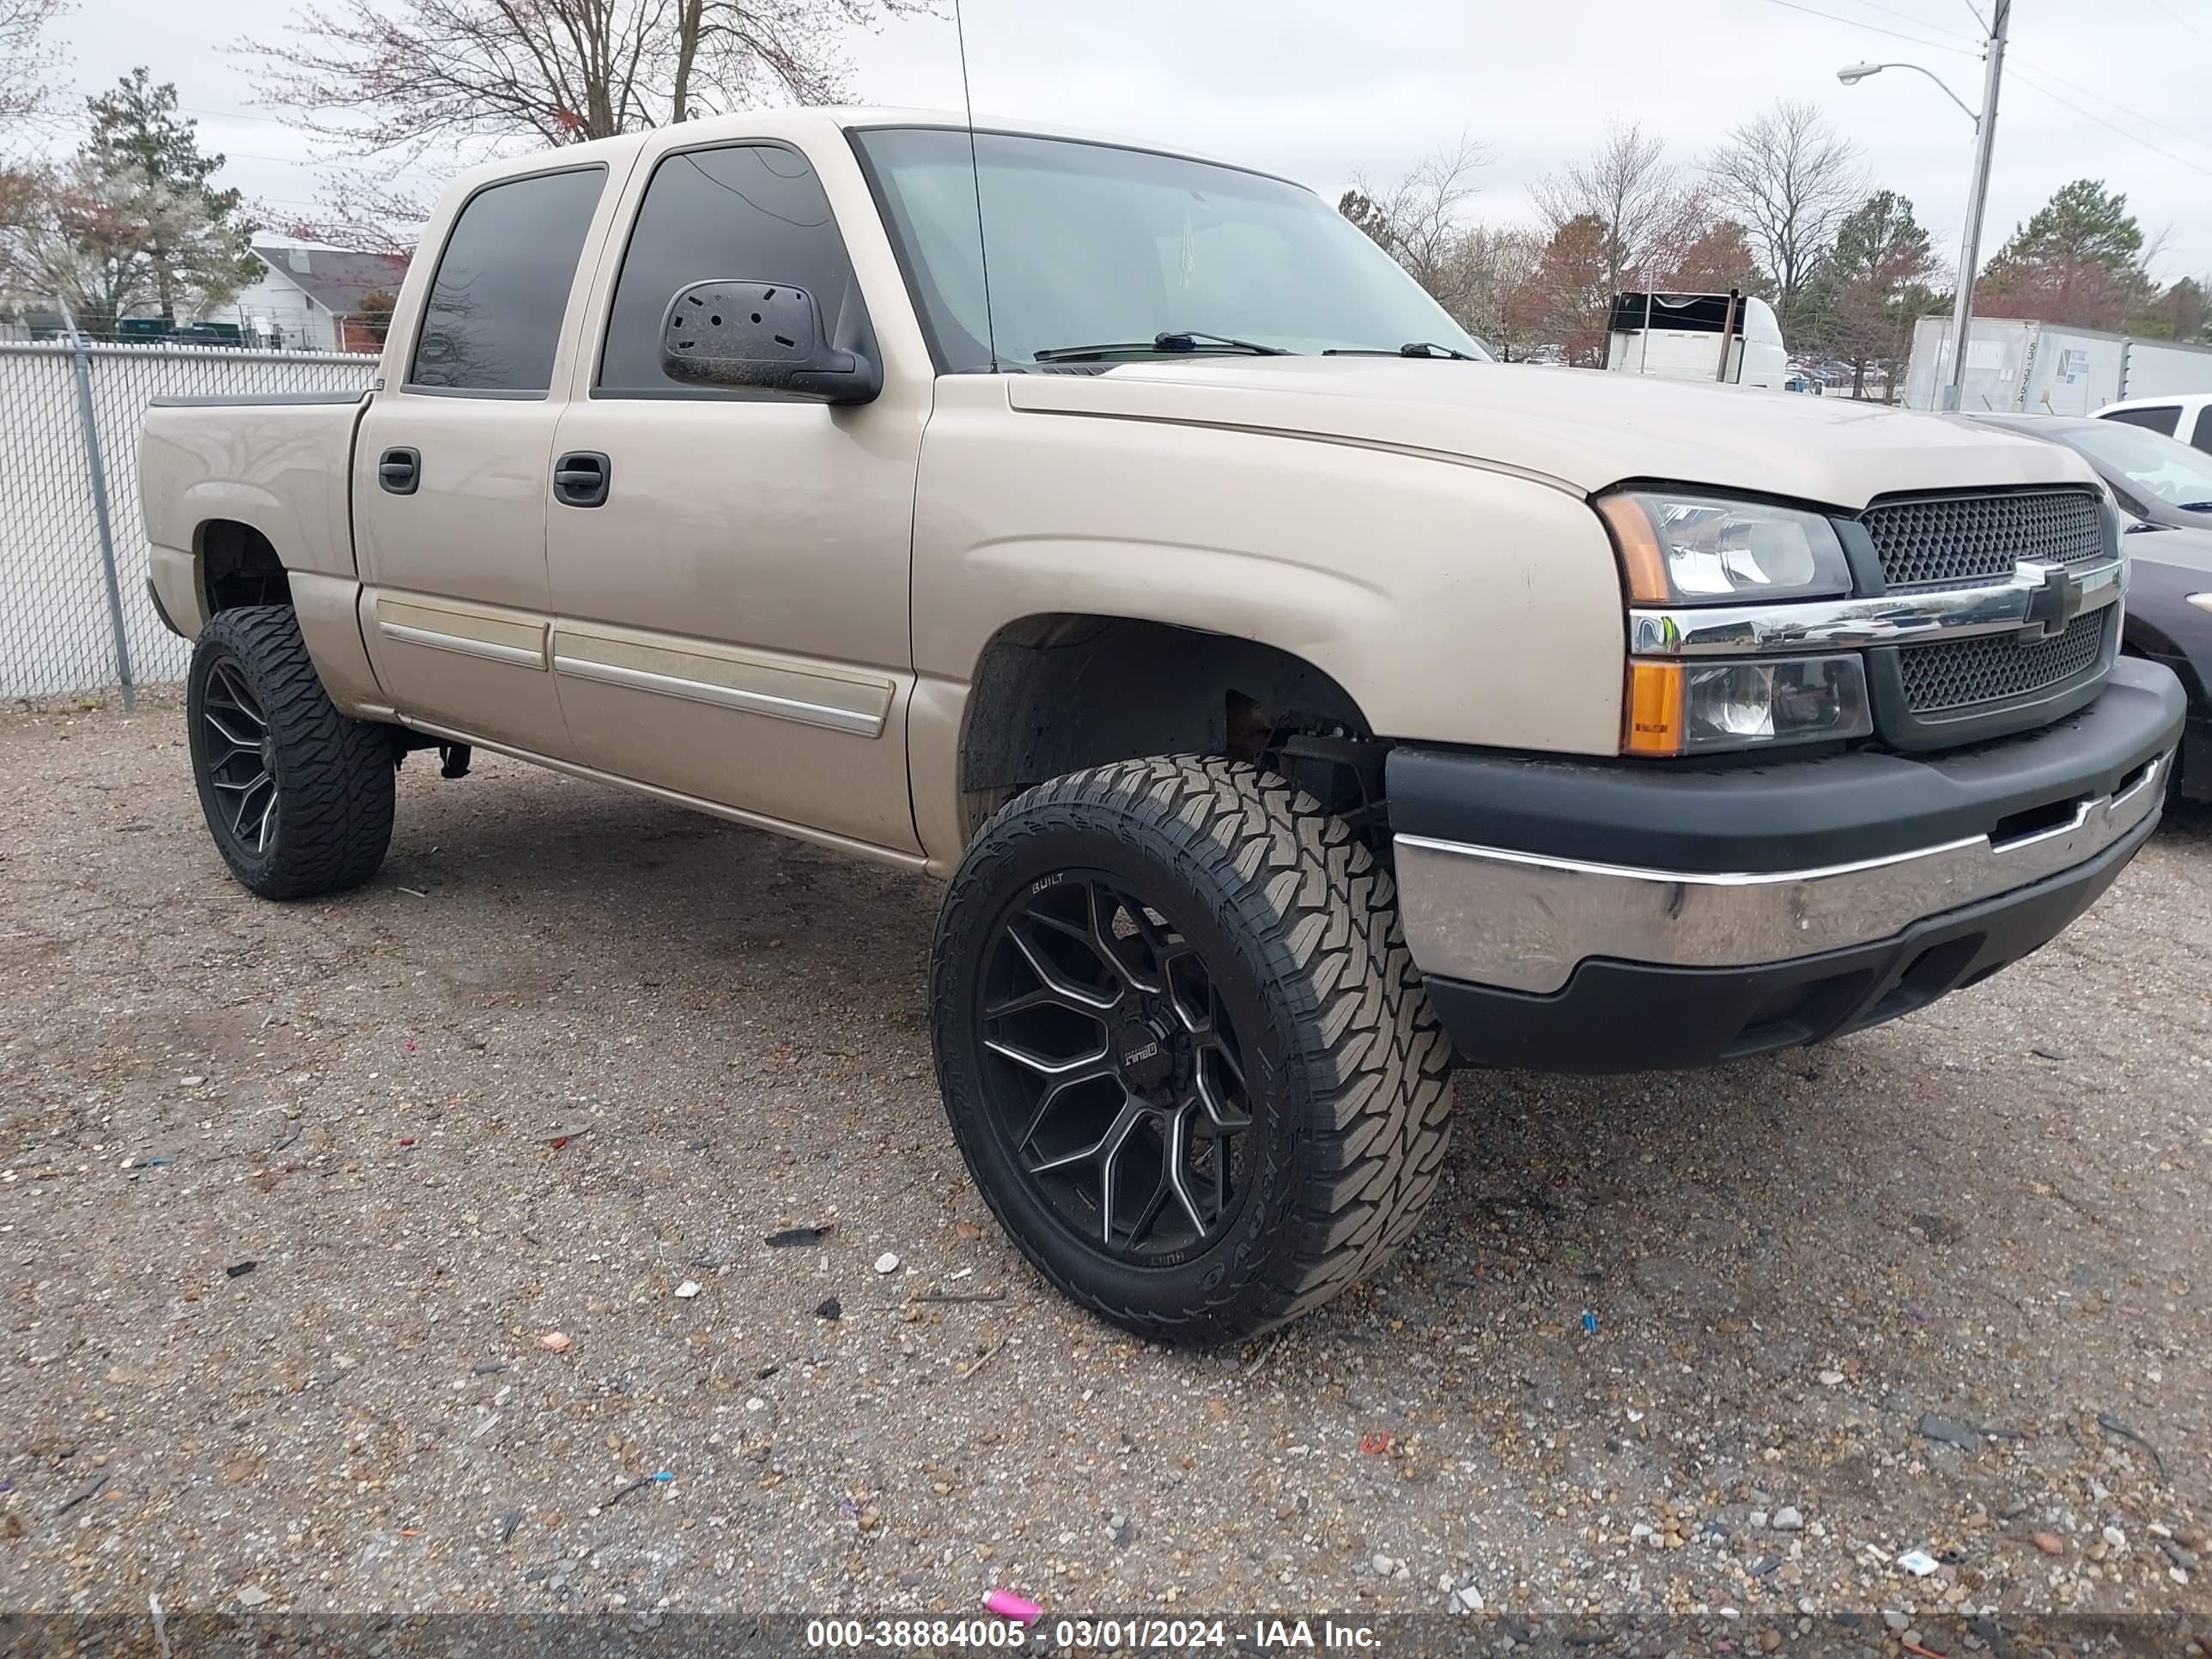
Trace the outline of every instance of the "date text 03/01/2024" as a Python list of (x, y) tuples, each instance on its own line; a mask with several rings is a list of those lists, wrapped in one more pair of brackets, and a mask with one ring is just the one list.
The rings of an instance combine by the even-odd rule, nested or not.
[(1105, 1650), (1196, 1650), (1235, 1645), (1259, 1650), (1329, 1650), (1371, 1652), (1378, 1648), (1378, 1633), (1370, 1626), (1328, 1619), (1313, 1620), (1259, 1617), (1237, 1628), (1223, 1620), (1141, 1619), (1085, 1620), (1064, 1618), (1054, 1620), (1048, 1630), (1040, 1624), (1033, 1633), (1041, 1643), (1048, 1632), (1053, 1646), (1072, 1651)]

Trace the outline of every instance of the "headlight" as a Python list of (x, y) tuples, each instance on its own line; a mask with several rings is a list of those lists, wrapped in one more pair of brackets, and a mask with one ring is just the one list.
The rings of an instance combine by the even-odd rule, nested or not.
[(2186, 596), (2185, 602), (2192, 605), (2208, 611), (2212, 611), (2212, 591)]
[(1850, 592), (1853, 580), (1843, 548), (1830, 521), (1819, 514), (1774, 505), (1687, 494), (1637, 490), (1612, 494), (1595, 503), (1613, 536), (1632, 601), (1645, 604), (1695, 605), (1839, 596)]
[(1656, 757), (1847, 738), (1868, 735), (1872, 726), (1863, 659), (1856, 653), (1753, 661), (1631, 661), (1621, 750), (1626, 754)]

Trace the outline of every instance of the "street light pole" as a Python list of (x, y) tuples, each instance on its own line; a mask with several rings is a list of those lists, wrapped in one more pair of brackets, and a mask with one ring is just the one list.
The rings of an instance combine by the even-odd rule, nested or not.
[(1976, 118), (1978, 144), (1962, 239), (1951, 333), (1948, 377), (1938, 393), (1938, 407), (1953, 411), (1960, 408), (1973, 290), (1990, 174), (2011, 0), (1992, 0), (1990, 30), (1985, 46), (1984, 88), (1980, 113)]

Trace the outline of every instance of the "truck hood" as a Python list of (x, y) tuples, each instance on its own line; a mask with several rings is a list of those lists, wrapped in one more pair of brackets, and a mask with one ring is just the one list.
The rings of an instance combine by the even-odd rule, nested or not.
[(1033, 373), (1005, 377), (1016, 410), (1230, 428), (1423, 453), (1527, 475), (1585, 495), (1633, 478), (1782, 495), (1852, 511), (1889, 492), (2045, 483), (2097, 483), (2086, 463), (2056, 445), (1868, 404), (1723, 386), (1700, 386), (1601, 372), (1440, 360), (1312, 356), (1252, 357), (1206, 355), (1119, 364), (1101, 374)]

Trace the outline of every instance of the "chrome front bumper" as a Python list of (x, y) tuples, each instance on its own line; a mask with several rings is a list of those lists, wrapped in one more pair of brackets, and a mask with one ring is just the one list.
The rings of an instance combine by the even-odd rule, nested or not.
[(1583, 961), (1602, 958), (1674, 967), (1733, 967), (1778, 962), (1887, 939), (1920, 921), (2046, 879), (2094, 858), (2160, 811), (2171, 752), (2150, 760), (2112, 794), (2078, 802), (2069, 820), (1999, 842), (1984, 835), (1853, 863), (1781, 872), (1696, 873), (1601, 864), (1402, 834), (1394, 839), (1403, 928), (1413, 958), (1425, 975), (1540, 995), (1561, 990)]

